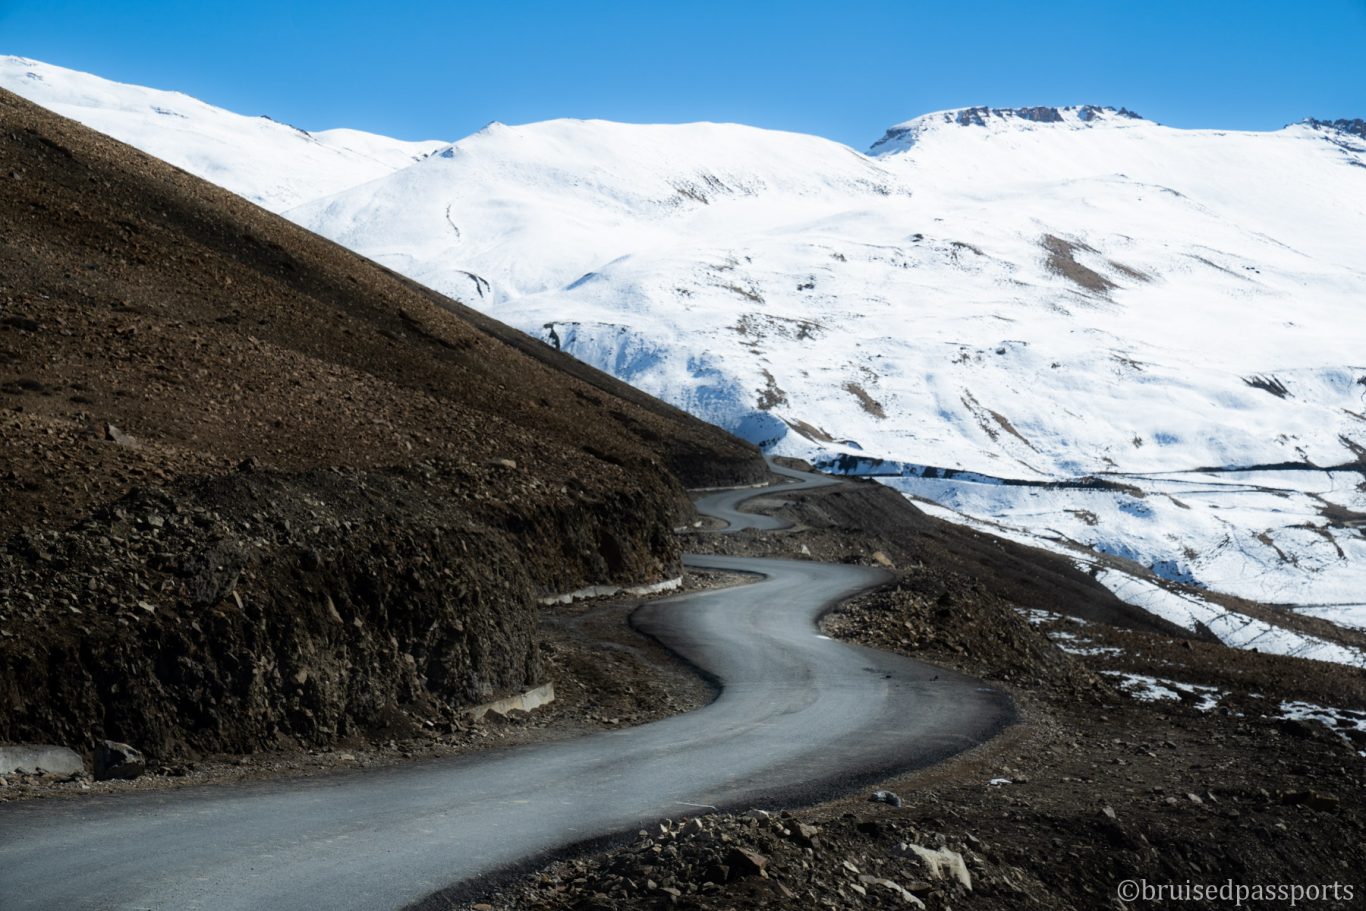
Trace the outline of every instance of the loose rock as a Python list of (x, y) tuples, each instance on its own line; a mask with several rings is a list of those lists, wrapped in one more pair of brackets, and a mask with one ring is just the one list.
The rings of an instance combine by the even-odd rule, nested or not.
[(742, 847), (734, 847), (727, 853), (726, 864), (729, 868), (731, 880), (749, 876), (767, 877), (768, 858), (754, 850)]
[(968, 890), (972, 890), (972, 878), (961, 853), (946, 848), (934, 849), (915, 844), (905, 844), (903, 849), (921, 859), (932, 879), (952, 878)]
[(869, 798), (870, 802), (884, 803), (896, 807), (902, 806), (902, 801), (900, 797), (892, 792), (884, 790), (877, 790), (872, 793)]
[(104, 740), (95, 748), (94, 777), (98, 780), (121, 779), (130, 780), (136, 778), (146, 771), (146, 760), (142, 753), (129, 745), (113, 741)]

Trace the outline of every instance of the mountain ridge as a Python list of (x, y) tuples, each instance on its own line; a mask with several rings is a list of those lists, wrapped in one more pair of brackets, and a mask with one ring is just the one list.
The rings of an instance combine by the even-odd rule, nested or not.
[(408, 142), (348, 128), (310, 132), (264, 115), (247, 117), (210, 105), (181, 92), (153, 89), (120, 83), (22, 57), (0, 55), (0, 87), (123, 140), (188, 171), (220, 184), (273, 211), (377, 178), (416, 161), (442, 145), (437, 141)]
[(1126, 108), (1082, 104), (1067, 106), (1040, 106), (1009, 108), (974, 106), (943, 110), (921, 115), (888, 128), (881, 138), (869, 147), (869, 155), (887, 155), (906, 150), (924, 133), (943, 125), (977, 127), (1018, 125), (1049, 126), (1056, 124), (1074, 127), (1145, 119)]
[[(175, 118), (177, 112), (153, 103), (160, 98), (218, 112), (231, 113), (176, 90), (148, 88), (132, 83), (119, 82), (19, 55), (0, 55), (0, 85), (52, 109), (83, 107), (93, 111), (102, 107), (95, 102), (116, 97), (119, 91), (130, 92), (145, 104), (145, 108)], [(889, 134), (917, 123), (938, 120), (963, 125), (982, 126), (989, 122), (1010, 120), (1034, 124), (1067, 123), (1097, 123), (1115, 120), (1136, 120), (1158, 124), (1125, 107), (1085, 103), (1062, 105), (1029, 105), (1015, 106), (967, 105), (923, 113), (891, 126), (869, 148), (881, 145)], [(373, 143), (384, 149), (389, 159), (396, 147), (409, 156), (409, 164), (459, 143), (462, 139), (402, 140), (369, 131), (338, 127), (310, 131), (267, 114), (249, 115), (235, 114), (231, 116), (245, 120), (259, 119), (309, 138), (324, 140), (350, 138), (362, 146)], [(770, 132), (824, 138), (801, 131), (750, 126), (739, 122), (709, 121), (657, 122), (625, 122), (599, 118), (556, 118), (522, 124), (509, 124), (496, 119), (462, 138), (469, 139), (492, 128), (513, 128), (545, 123), (568, 122), (625, 126), (740, 126)], [(1320, 119), (1308, 116), (1279, 128), (1264, 130), (1219, 130), (1223, 132), (1268, 133), (1303, 124), (1361, 136), (1366, 123), (1359, 118)], [(78, 88), (74, 97), (61, 97), (25, 84), (26, 80), (43, 84), (55, 76)], [(1211, 130), (1220, 128), (1193, 127), (1172, 129)], [(858, 147), (826, 139), (856, 151)], [(242, 193), (255, 201), (261, 202), (249, 193)]]

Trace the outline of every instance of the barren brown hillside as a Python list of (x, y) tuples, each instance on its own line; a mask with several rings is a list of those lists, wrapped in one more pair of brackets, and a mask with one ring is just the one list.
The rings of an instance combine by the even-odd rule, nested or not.
[(0, 91), (0, 541), (0, 701), (0, 737), (87, 745), (101, 737), (124, 738), (163, 753), (186, 749), (248, 750), (288, 741), (322, 742), (408, 714), (441, 714), (465, 703), (537, 682), (539, 667), (531, 613), (534, 595), (602, 581), (646, 582), (677, 574), (677, 545), (669, 532), (685, 505), (680, 486), (750, 482), (764, 472), (756, 450), (683, 413), (177, 169)]

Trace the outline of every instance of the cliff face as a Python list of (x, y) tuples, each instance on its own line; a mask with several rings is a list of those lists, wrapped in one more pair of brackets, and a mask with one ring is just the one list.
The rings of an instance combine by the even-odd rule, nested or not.
[(17, 533), (0, 556), (0, 576), (6, 585), (5, 638), (0, 645), (0, 698), (6, 706), (0, 737), (88, 746), (102, 737), (125, 739), (161, 757), (199, 752), (241, 752), (380, 734), (401, 735), (421, 723), (451, 723), (461, 707), (541, 684), (534, 597), (599, 580), (655, 579), (678, 573), (669, 502), (640, 491), (552, 505), (533, 501), (535, 480), (503, 467), (483, 479), (498, 497), (464, 499), (449, 463), (427, 462), (380, 471), (322, 470), (296, 474), (250, 471), (134, 491), (96, 510), (66, 531)]
[(680, 486), (753, 482), (764, 472), (755, 449), (530, 339), (156, 160), (0, 92), (0, 499), (0, 701), (0, 740), (50, 740), (85, 746), (102, 737), (130, 740), (159, 753), (245, 751), (292, 742), (315, 743), (451, 715), (462, 706), (539, 682), (535, 596), (596, 583), (654, 582), (679, 572), (672, 526), (687, 507)]

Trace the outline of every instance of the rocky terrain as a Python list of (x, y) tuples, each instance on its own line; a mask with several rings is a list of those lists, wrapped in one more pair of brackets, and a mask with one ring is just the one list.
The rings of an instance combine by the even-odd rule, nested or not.
[(463, 708), (543, 682), (544, 668), (537, 630), (537, 599), (593, 584), (653, 584), (681, 574), (673, 528), (690, 510), (682, 486), (754, 482), (765, 470), (753, 447), (192, 176), (11, 95), (0, 92), (0, 439), (0, 702), (0, 741), (60, 743), (88, 753), (104, 738), (132, 743), (158, 763), (213, 753), (319, 746), (451, 723)]
[[(938, 766), (801, 811), (735, 808), (667, 821), (611, 846), (590, 845), (533, 871), (509, 874), (431, 901), (427, 906), (479, 909), (794, 908), (1116, 908), (1145, 906), (1117, 898), (1121, 882), (1324, 886), (1313, 907), (1351, 908), (1361, 900), (1360, 847), (1366, 834), (1361, 750), (1366, 749), (1366, 679), (1354, 668), (1232, 649), (1176, 631), (1133, 610), (1064, 560), (925, 517), (889, 491), (874, 484), (848, 484), (762, 504), (798, 523), (792, 532), (697, 537), (688, 546), (875, 563), (894, 568), (896, 580), (841, 607), (825, 620), (828, 633), (976, 674), (1009, 690), (1022, 712), (1023, 722), (982, 748)], [(1171, 689), (1162, 695), (1130, 685), (1143, 675), (1159, 675)], [(1287, 907), (1285, 902), (1243, 902), (1250, 907)], [(1305, 714), (1307, 704), (1335, 711)]]

